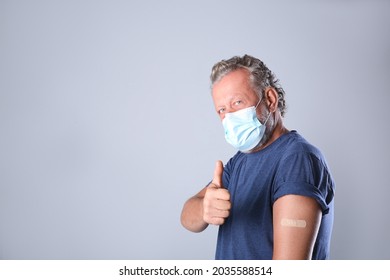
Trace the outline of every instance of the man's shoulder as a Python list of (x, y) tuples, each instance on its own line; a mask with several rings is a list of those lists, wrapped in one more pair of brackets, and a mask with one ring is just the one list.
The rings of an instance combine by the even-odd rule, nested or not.
[(320, 156), (322, 156), (320, 149), (311, 143), (296, 131), (294, 130), (285, 135), (289, 138), (284, 141), (285, 153), (301, 153), (299, 152), (307, 153), (311, 153)]
[(317, 163), (327, 168), (327, 162), (324, 155), (320, 149), (305, 139), (305, 138), (295, 131), (293, 131), (290, 136), (290, 140), (286, 145), (286, 147), (281, 158), (282, 161), (290, 161), (288, 160), (297, 161), (309, 161), (313, 163)]

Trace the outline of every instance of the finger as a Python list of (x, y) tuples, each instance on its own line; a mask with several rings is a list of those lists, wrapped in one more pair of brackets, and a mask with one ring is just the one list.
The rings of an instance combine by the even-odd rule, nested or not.
[(222, 161), (218, 160), (216, 163), (214, 172), (214, 176), (212, 182), (212, 183), (218, 187), (222, 187), (223, 189), (222, 179), (223, 169), (223, 165)]
[(215, 197), (219, 200), (229, 201), (230, 199), (230, 194), (228, 190), (223, 188), (220, 188), (216, 190)]
[(222, 200), (229, 201), (230, 199), (230, 194), (228, 190), (224, 188), (222, 188), (217, 185), (213, 183), (210, 183), (209, 187), (206, 191), (205, 196), (208, 200)]
[(206, 221), (209, 224), (216, 225), (220, 225), (224, 224), (225, 220), (225, 218), (217, 217), (212, 217)]
[(222, 210), (224, 211), (219, 211), (217, 215), (214, 217), (219, 218), (223, 218), (225, 219), (229, 217), (230, 213), (230, 211), (226, 210)]
[(231, 209), (231, 205), (230, 201), (223, 200), (220, 200), (216, 201), (214, 205), (215, 209), (223, 211), (229, 210)]

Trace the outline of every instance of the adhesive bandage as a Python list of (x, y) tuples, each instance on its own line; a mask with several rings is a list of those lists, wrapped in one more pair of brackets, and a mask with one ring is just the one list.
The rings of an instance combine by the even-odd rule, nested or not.
[(281, 221), (281, 225), (286, 227), (290, 227), (305, 228), (306, 226), (306, 221), (304, 220), (291, 219), (283, 218)]

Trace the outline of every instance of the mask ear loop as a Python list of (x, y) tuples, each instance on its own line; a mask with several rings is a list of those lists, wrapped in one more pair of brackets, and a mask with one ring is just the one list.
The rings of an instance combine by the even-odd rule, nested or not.
[(271, 113), (270, 111), (263, 125), (265, 125), (270, 117)]
[(258, 106), (262, 100), (262, 98), (260, 98), (260, 99), (256, 105), (255, 108), (256, 110)]
[[(266, 119), (267, 120), (265, 120), (263, 125), (265, 125), (270, 117), (271, 113), (271, 111), (269, 111), (269, 113)], [(263, 95), (258, 102), (255, 107), (255, 111), (262, 100), (263, 98), (262, 99)]]
[[(271, 114), (271, 113), (270, 111), (266, 119), (267, 120), (265, 120), (263, 125), (265, 125), (267, 122)], [(255, 107), (255, 111), (262, 100), (262, 96)]]

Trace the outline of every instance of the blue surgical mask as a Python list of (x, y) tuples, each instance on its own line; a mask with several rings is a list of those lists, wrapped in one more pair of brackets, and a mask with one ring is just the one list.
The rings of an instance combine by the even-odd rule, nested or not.
[(256, 113), (256, 109), (261, 100), (256, 104), (258, 105), (242, 109), (232, 113), (226, 113), (224, 118), (222, 122), (225, 132), (225, 137), (226, 141), (234, 147), (242, 152), (247, 152), (251, 150), (256, 147), (264, 136), (265, 129), (265, 125), (269, 118), (270, 112), (263, 125), (258, 119)]

